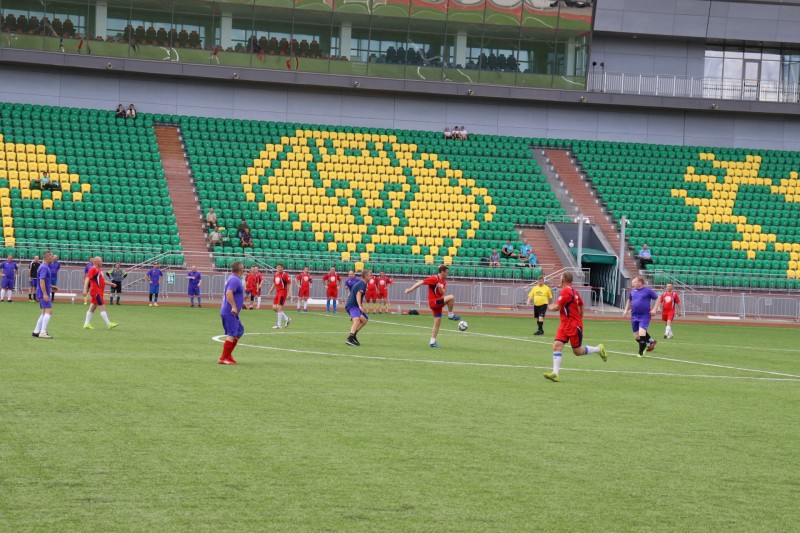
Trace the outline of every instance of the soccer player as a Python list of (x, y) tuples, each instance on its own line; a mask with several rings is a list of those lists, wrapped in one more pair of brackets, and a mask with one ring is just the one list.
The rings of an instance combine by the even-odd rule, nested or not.
[(123, 281), (128, 274), (122, 269), (120, 263), (116, 263), (113, 269), (107, 272), (106, 275), (111, 282), (110, 300), (110, 304), (114, 305), (114, 296), (116, 293), (116, 304), (121, 306), (120, 299), (122, 292), (122, 287)]
[(333, 313), (338, 313), (337, 309), (339, 288), (341, 281), (341, 277), (336, 273), (335, 269), (332, 265), (328, 274), (324, 276), (327, 289), (326, 296), (326, 312), (331, 312), (331, 306), (333, 309)]
[(405, 294), (409, 294), (424, 284), (428, 287), (428, 301), (430, 309), (433, 311), (434, 320), (433, 324), (432, 335), (429, 346), (432, 348), (439, 348), (437, 341), (437, 337), (441, 321), (443, 308), (447, 306), (449, 320), (459, 321), (461, 317), (453, 312), (455, 301), (454, 295), (445, 295), (446, 287), (446, 281), (449, 269), (448, 265), (441, 265), (438, 269), (438, 274), (429, 277), (419, 281), (409, 288), (405, 290)]
[(389, 277), (385, 275), (385, 272), (381, 271), (378, 276), (377, 285), (378, 314), (381, 314), (381, 310), (383, 307), (385, 313), (389, 315), (388, 290), (389, 286), (393, 285), (393, 280)]
[(196, 266), (192, 265), (191, 269), (186, 276), (188, 280), (188, 295), (190, 299), (190, 303), (192, 308), (194, 307), (194, 299), (197, 297), (198, 307), (202, 308), (201, 292), (200, 288), (202, 281), (202, 274), (198, 272)]
[(583, 340), (583, 325), (582, 321), (584, 306), (582, 299), (572, 285), (573, 278), (572, 273), (564, 272), (561, 276), (561, 289), (555, 303), (549, 306), (549, 310), (560, 312), (560, 323), (554, 339), (553, 350), (553, 371), (544, 373), (543, 377), (554, 382), (560, 382), (560, 369), (563, 348), (568, 341), (573, 349), (574, 355), (581, 356), (594, 353), (598, 353), (603, 361), (607, 361), (607, 354), (603, 343), (596, 346), (582, 346)]
[(377, 280), (374, 277), (367, 281), (367, 288), (365, 296), (365, 299), (368, 304), (370, 304), (369, 311), (371, 312), (375, 312), (375, 308), (378, 297)]
[(344, 284), (348, 291), (348, 295), (352, 290), (353, 286), (361, 280), (355, 276), (357, 275), (352, 270), (348, 272), (348, 278), (346, 279)]
[(666, 324), (664, 338), (669, 339), (673, 337), (673, 334), (671, 325), (679, 309), (681, 302), (679, 294), (675, 291), (672, 284), (667, 284), (664, 292), (659, 297), (654, 312), (657, 313), (660, 307), (662, 310), (662, 319)]
[(223, 346), (223, 350), (218, 363), (225, 365), (237, 365), (232, 355), (233, 350), (244, 333), (244, 328), (241, 323), (239, 313), (244, 305), (243, 284), (241, 278), (244, 268), (242, 261), (234, 261), (231, 266), (231, 274), (226, 281), (224, 289), (220, 312), (221, 319), (226, 338)]
[(0, 277), (2, 277), (2, 281), (0, 284), (0, 303), (6, 296), (6, 290), (7, 292), (7, 302), (11, 304), (18, 269), (18, 265), (13, 261), (13, 255), (9, 254), (6, 260), (0, 264)]
[(253, 304), (256, 299), (257, 308), (260, 309), (261, 299), (261, 291), (263, 283), (263, 276), (257, 267), (253, 266), (245, 279), (246, 291), (250, 297), (250, 302), (249, 309), (253, 310)]
[(85, 277), (83, 293), (85, 298), (89, 294), (91, 303), (85, 317), (84, 329), (95, 329), (91, 324), (94, 311), (99, 307), (101, 316), (109, 330), (118, 326), (118, 323), (110, 321), (106, 312), (103, 296), (106, 283), (102, 270), (102, 258), (98, 256), (93, 258), (93, 266), (89, 270)]
[(655, 347), (657, 341), (650, 336), (647, 330), (648, 329), (651, 317), (655, 312), (656, 307), (650, 308), (650, 300), (658, 300), (658, 295), (650, 287), (646, 287), (644, 280), (641, 276), (635, 276), (631, 282), (632, 288), (629, 294), (623, 314), (624, 316), (631, 312), (631, 321), (633, 334), (636, 341), (639, 345), (638, 357), (643, 357), (644, 351), (652, 351)]
[(30, 265), (30, 269), (29, 294), (29, 301), (37, 301), (36, 296), (38, 292), (39, 286), (38, 279), (37, 277), (39, 268), (42, 264), (39, 259), (39, 255), (36, 255)]
[[(40, 305), (41, 313), (34, 330), (31, 336), (43, 339), (52, 339), (53, 337), (48, 334), (47, 327), (52, 315), (52, 301), (50, 298), (51, 286), (49, 266), (53, 258), (52, 254), (49, 250), (44, 252), (44, 262), (39, 264), (37, 271), (33, 277), (36, 281), (36, 299)], [(33, 261), (38, 263), (38, 256), (36, 256)]]
[(150, 269), (146, 274), (146, 278), (149, 283), (149, 307), (158, 307), (158, 300), (160, 289), (160, 280), (164, 273), (160, 270), (158, 262), (154, 262), (153, 268)]
[(267, 294), (268, 297), (274, 290), (275, 294), (273, 302), (273, 308), (278, 315), (276, 324), (272, 329), (279, 329), (283, 327), (282, 320), (285, 320), (285, 327), (289, 327), (292, 321), (283, 311), (283, 307), (286, 302), (289, 292), (291, 284), (290, 276), (284, 270), (284, 265), (280, 263), (276, 265), (276, 271), (273, 276), (273, 282)]
[(303, 307), (302, 311), (307, 313), (308, 300), (310, 293), (311, 286), (313, 282), (312, 276), (309, 273), (309, 266), (304, 267), (302, 272), (297, 275), (296, 280), (298, 290), (297, 311), (301, 312), (301, 303)]
[(368, 323), (368, 316), (364, 308), (364, 296), (366, 292), (367, 282), (372, 278), (372, 273), (369, 269), (363, 272), (363, 278), (354, 284), (350, 292), (346, 305), (346, 310), (351, 318), (352, 324), (349, 336), (345, 343), (352, 346), (361, 346), (357, 338), (357, 333)]
[(544, 335), (543, 325), (548, 305), (552, 302), (553, 296), (551, 289), (544, 283), (544, 276), (539, 276), (536, 286), (535, 284), (529, 293), (526, 306), (530, 305), (532, 299), (534, 303), (534, 316), (537, 320), (538, 328), (534, 335)]
[(58, 290), (57, 284), (58, 282), (58, 272), (60, 269), (61, 265), (58, 259), (58, 255), (54, 254), (53, 261), (50, 266), (51, 276), (51, 300), (54, 300), (56, 291)]

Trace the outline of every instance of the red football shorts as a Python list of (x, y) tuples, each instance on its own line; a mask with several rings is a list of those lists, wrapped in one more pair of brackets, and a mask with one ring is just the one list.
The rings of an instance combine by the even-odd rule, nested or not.
[(388, 291), (384, 290), (383, 291), (379, 291), (377, 297), (379, 299), (388, 299)]
[(675, 312), (676, 311), (672, 310), (670, 311), (666, 311), (662, 312), (662, 321), (666, 322), (669, 321), (673, 321), (675, 317)]
[(256, 297), (261, 295), (261, 292), (259, 288), (255, 287), (248, 287), (247, 290), (251, 295), (256, 296)]
[(92, 293), (90, 294), (91, 300), (91, 302), (97, 305), (98, 306), (103, 306), (104, 302), (102, 293)]
[(309, 288), (300, 288), (298, 297), (301, 298), (308, 298), (310, 293), (310, 292)]
[(574, 348), (579, 348), (582, 344), (582, 326), (578, 326), (577, 324), (568, 324), (560, 323), (554, 339), (566, 344), (568, 343)]
[(286, 299), (287, 293), (285, 292), (280, 292), (275, 295), (273, 302), (274, 305), (284, 305)]
[(434, 301), (429, 301), (429, 306), (432, 311), (435, 318), (441, 317), (444, 305), (444, 298), (440, 298)]
[(365, 294), (365, 300), (369, 302), (374, 302), (377, 298), (377, 291), (373, 290), (372, 291), (368, 290), (367, 290)]
[(336, 287), (328, 287), (327, 290), (326, 297), (329, 298), (338, 298), (338, 288)]

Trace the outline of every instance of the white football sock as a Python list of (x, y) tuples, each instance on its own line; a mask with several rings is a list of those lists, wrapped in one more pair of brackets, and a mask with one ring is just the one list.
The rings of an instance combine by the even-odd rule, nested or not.
[(101, 316), (105, 322), (107, 326), (110, 324), (110, 321), (107, 315), (106, 311), (101, 311)]
[(600, 352), (600, 348), (596, 346), (586, 346), (586, 353), (589, 354), (596, 353)]
[(560, 370), (560, 366), (562, 358), (562, 354), (560, 353), (554, 353), (553, 356), (553, 372), (557, 375), (559, 374)]
[(40, 315), (35, 328), (33, 332), (37, 334), (41, 332), (44, 315)]
[(91, 321), (93, 314), (93, 312), (91, 311), (87, 311), (84, 325), (89, 325)]
[(436, 343), (436, 338), (432, 337), (430, 341), (430, 344), (432, 344)]
[(41, 332), (46, 333), (47, 331), (47, 327), (51, 317), (51, 315), (46, 313), (43, 317), (42, 326)]

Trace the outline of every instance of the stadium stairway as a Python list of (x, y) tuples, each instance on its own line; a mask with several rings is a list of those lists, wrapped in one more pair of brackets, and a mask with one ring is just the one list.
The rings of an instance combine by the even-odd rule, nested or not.
[(170, 126), (155, 126), (155, 133), (160, 153), (182, 247), (185, 255), (186, 266), (196, 265), (200, 270), (214, 270), (214, 265), (211, 259), (211, 254), (207, 252), (206, 236), (202, 228), (202, 215), (199, 211), (190, 177), (184, 157), (183, 148), (177, 128)]
[[(575, 164), (570, 158), (567, 151), (556, 149), (549, 149), (545, 151), (554, 168), (561, 178), (570, 195), (578, 206), (583, 214), (595, 220), (600, 229), (614, 249), (615, 254), (619, 250), (620, 244), (619, 234), (609, 221), (579, 173), (575, 169)], [(625, 267), (632, 276), (640, 274), (639, 266), (630, 255), (626, 253), (624, 261)]]
[(544, 229), (542, 228), (517, 227), (521, 234), (521, 238), (530, 244), (537, 259), (539, 265), (543, 270), (543, 274), (548, 275), (561, 269), (564, 267), (550, 241)]

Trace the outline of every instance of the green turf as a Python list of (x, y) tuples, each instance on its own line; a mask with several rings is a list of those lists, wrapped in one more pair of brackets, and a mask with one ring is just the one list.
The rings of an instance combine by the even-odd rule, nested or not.
[(637, 359), (626, 322), (588, 321), (585, 329), (588, 343), (604, 341), (612, 354), (605, 365), (596, 355), (580, 358), (565, 355), (561, 383), (550, 383), (540, 376), (549, 366), (554, 320), (548, 319), (546, 337), (534, 337), (532, 319), (469, 317), (470, 331), (458, 333), (453, 322), (445, 321), (438, 351), (427, 347), (431, 317), (376, 317), (360, 335), (361, 348), (346, 347), (346, 316), (288, 312), (296, 319), (288, 330), (273, 331), (274, 313), (264, 310), (243, 313), (247, 333), (235, 353), (239, 366), (225, 367), (215, 364), (222, 346), (211, 339), (221, 331), (216, 306), (199, 309), (136, 306), (108, 307), (110, 317), (122, 324), (112, 331), (81, 329), (84, 305), (57, 304), (51, 326), (52, 342), (29, 337), (38, 312), (34, 303), (0, 304), (4, 343), (0, 395), (0, 531), (250, 531), (787, 531), (796, 529), (798, 412), (800, 405), (800, 378), (775, 374), (800, 375), (796, 329), (676, 323), (674, 340), (661, 340), (651, 358)]

